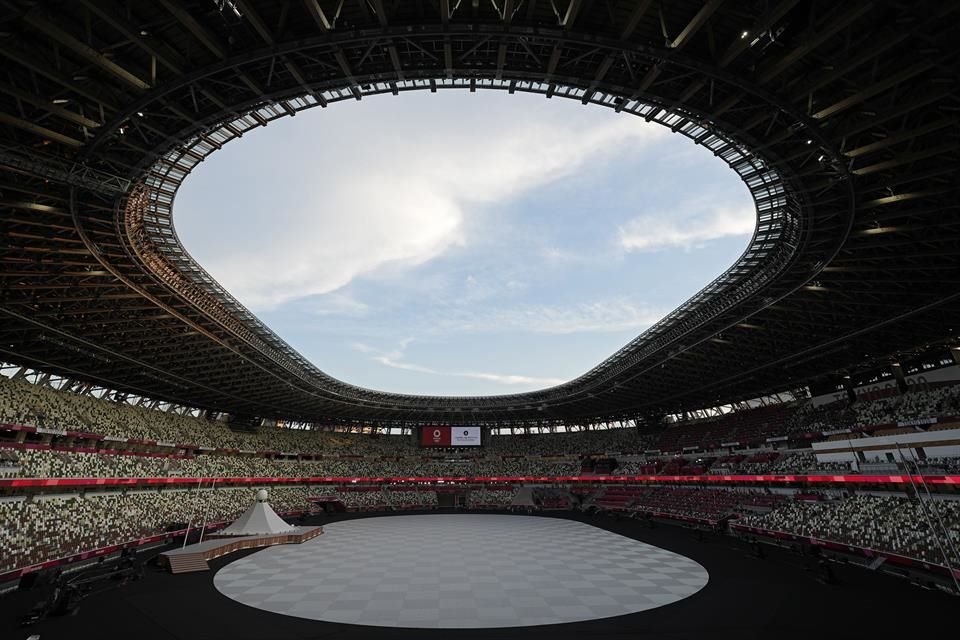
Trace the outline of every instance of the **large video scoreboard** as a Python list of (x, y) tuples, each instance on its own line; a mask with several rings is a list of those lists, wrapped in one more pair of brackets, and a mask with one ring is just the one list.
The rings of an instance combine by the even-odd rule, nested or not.
[(420, 435), (419, 442), (422, 447), (476, 447), (481, 446), (481, 427), (475, 426), (428, 426), (420, 428)]

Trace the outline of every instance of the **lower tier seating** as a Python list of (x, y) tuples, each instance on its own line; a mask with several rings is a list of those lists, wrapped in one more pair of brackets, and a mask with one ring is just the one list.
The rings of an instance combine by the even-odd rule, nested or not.
[[(253, 501), (256, 489), (251, 487), (238, 488), (189, 490), (137, 491), (96, 495), (55, 497), (36, 497), (32, 499), (2, 499), (0, 505), (0, 572), (112, 545), (163, 532), (172, 526), (178, 528), (192, 521), (195, 526), (205, 518), (211, 522), (231, 520), (243, 513)], [(270, 488), (270, 505), (278, 512), (304, 510), (310, 507), (306, 499), (314, 489), (294, 486)]]
[[(932, 563), (945, 564), (938, 538), (955, 564), (960, 563), (960, 556), (955, 552), (960, 546), (960, 501), (948, 500), (928, 501), (895, 496), (860, 495), (844, 499), (788, 502), (767, 514), (746, 516), (741, 522), (749, 526), (874, 549), (915, 558)], [(940, 531), (940, 521), (947, 528), (947, 538)]]

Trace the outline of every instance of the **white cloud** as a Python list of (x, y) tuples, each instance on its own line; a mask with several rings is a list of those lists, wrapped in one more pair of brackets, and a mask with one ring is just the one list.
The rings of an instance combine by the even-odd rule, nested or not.
[(642, 215), (634, 218), (618, 229), (620, 247), (628, 251), (648, 251), (676, 247), (691, 249), (720, 238), (734, 236), (750, 236), (756, 227), (756, 213), (754, 209), (723, 206), (710, 206), (697, 211), (689, 208), (685, 211)]
[(527, 388), (537, 388), (557, 385), (563, 383), (564, 379), (558, 378), (471, 371), (444, 371), (404, 361), (404, 352), (413, 339), (408, 338), (402, 341), (398, 349), (383, 351), (362, 343), (355, 343), (351, 346), (358, 352), (366, 354), (374, 361), (382, 365), (392, 368), (440, 376), (449, 376), (489, 381), (504, 385), (509, 385), (513, 386), (522, 385)]
[[(193, 216), (211, 215), (209, 209), (222, 206), (203, 186), (203, 175), (229, 154), (242, 166), (229, 184), (237, 210), (211, 214), (225, 218), (222, 225), (210, 225), (210, 238), (190, 240), (191, 233), (181, 233), (190, 251), (231, 293), (253, 310), (268, 310), (290, 300), (334, 292), (361, 276), (392, 272), (424, 263), (470, 241), (468, 231), (482, 207), (504, 202), (531, 190), (568, 177), (584, 166), (667, 134), (665, 130), (630, 117), (611, 118), (573, 117), (557, 108), (517, 109), (513, 98), (494, 108), (486, 99), (483, 110), (471, 109), (466, 93), (460, 110), (429, 108), (434, 100), (388, 105), (384, 97), (276, 123), (221, 151), (187, 180), (177, 206), (178, 228), (188, 208)], [(256, 152), (260, 136), (288, 135), (283, 157), (260, 157)], [(338, 116), (332, 127), (322, 125), (334, 115)]]
[(350, 345), (352, 349), (361, 353), (367, 354), (371, 353), (375, 353), (377, 350), (370, 346), (364, 343), (355, 342)]
[(486, 313), (474, 310), (468, 317), (456, 318), (442, 325), (445, 329), (459, 331), (515, 331), (550, 334), (591, 333), (613, 332), (627, 330), (641, 330), (650, 326), (666, 315), (666, 310), (635, 303), (623, 298), (566, 306), (531, 305), (510, 309), (492, 310)]
[(277, 242), (265, 244), (256, 254), (230, 252), (203, 261), (218, 280), (242, 302), (255, 310), (269, 309), (289, 300), (334, 292), (358, 276), (389, 265), (395, 268), (420, 264), (464, 241), (461, 229), (463, 213), (455, 203), (414, 180), (385, 175), (342, 176), (336, 189), (325, 198), (322, 204), (324, 211), (306, 209), (295, 214), (297, 220), (283, 229), (286, 235)]
[(387, 355), (379, 355), (372, 358), (375, 361), (383, 365), (393, 368), (417, 372), (433, 374), (441, 374), (437, 371), (426, 367), (399, 361)]
[(368, 305), (340, 291), (312, 298), (304, 304), (304, 311), (310, 315), (319, 316), (330, 316), (334, 315), (356, 317), (365, 316), (371, 310)]
[(487, 373), (471, 372), (453, 374), (459, 376), (478, 379), (485, 380), (507, 385), (530, 385), (543, 387), (559, 385), (567, 381), (560, 378), (538, 377), (519, 375), (510, 375)]

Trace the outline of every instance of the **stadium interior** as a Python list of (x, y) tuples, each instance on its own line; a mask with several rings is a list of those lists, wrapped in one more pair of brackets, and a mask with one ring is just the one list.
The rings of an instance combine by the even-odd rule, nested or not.
[[(641, 638), (889, 636), (954, 628), (960, 575), (960, 262), (958, 51), (960, 4), (949, 2), (786, 0), (157, 0), (0, 0), (0, 486), (0, 633), (6, 638), (420, 638), (553, 637)], [(335, 379), (299, 354), (227, 292), (183, 248), (173, 226), (176, 191), (200, 162), (245, 133), (305, 110), (382, 94), (476, 90), (530, 93), (635, 115), (700, 144), (740, 176), (756, 205), (757, 227), (742, 257), (697, 294), (594, 368), (569, 382), (532, 392), (480, 397), (424, 396), (370, 390)], [(165, 571), (161, 554), (211, 540), (264, 499), (288, 524), (324, 533), (302, 543), (236, 551), (185, 575)], [(481, 596), (454, 598), (439, 588), (413, 603), (389, 595), (418, 590), (416, 564), (433, 565), (416, 541), (463, 516), (483, 516), (505, 540), (503, 558), (457, 549), (436, 575), (480, 590)], [(396, 572), (351, 582), (350, 534), (365, 561), (408, 555)], [(256, 582), (270, 560), (294, 586)], [(624, 558), (647, 554), (633, 569), (602, 556), (622, 542)], [(532, 519), (547, 533), (511, 555)], [(521, 572), (508, 567), (538, 555), (545, 557)]]

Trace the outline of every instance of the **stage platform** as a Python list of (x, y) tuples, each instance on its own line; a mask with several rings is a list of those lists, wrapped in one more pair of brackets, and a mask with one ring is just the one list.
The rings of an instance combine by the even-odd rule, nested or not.
[(266, 549), (232, 563), (217, 573), (213, 583), (221, 593), (245, 605), (276, 613), (322, 621), (385, 627), (463, 629), (519, 627), (576, 622), (630, 614), (670, 604), (695, 594), (709, 582), (705, 568), (689, 558), (580, 522), (554, 518), (491, 514), (388, 515), (329, 524), (322, 539), (305, 545)]
[(323, 527), (315, 526), (313, 527), (297, 527), (289, 533), (271, 535), (237, 536), (218, 537), (215, 533), (203, 542), (160, 554), (159, 559), (160, 564), (172, 573), (183, 573), (209, 570), (208, 561), (240, 550), (288, 544), (299, 544), (317, 537), (323, 533)]

